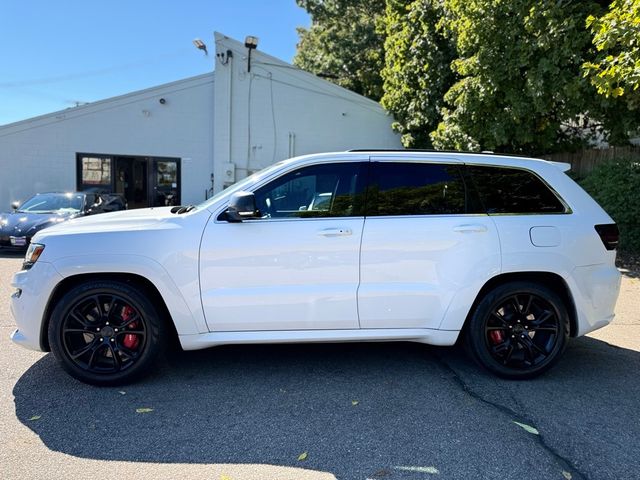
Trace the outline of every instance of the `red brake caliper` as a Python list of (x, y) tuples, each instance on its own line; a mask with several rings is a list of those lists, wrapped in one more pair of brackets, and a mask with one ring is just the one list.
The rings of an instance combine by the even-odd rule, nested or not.
[[(135, 350), (139, 343), (139, 337), (135, 334), (124, 334), (123, 345), (127, 348), (131, 350)], [(125, 323), (135, 314), (134, 310), (129, 306), (124, 306), (121, 317)], [(138, 322), (134, 321), (128, 327), (135, 329)]]
[(504, 340), (504, 335), (502, 331), (500, 330), (493, 330), (489, 332), (489, 336), (492, 342), (496, 345), (501, 344)]

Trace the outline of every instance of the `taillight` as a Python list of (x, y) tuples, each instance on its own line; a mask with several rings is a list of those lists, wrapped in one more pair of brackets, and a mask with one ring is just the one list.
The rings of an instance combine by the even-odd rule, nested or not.
[(605, 224), (595, 225), (595, 229), (600, 237), (604, 245), (607, 250), (614, 250), (617, 248), (619, 240), (619, 230), (616, 224)]

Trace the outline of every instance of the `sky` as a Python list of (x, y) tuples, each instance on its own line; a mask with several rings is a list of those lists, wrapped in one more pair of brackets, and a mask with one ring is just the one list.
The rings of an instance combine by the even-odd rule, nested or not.
[[(186, 1), (154, 0), (57, 0), (3, 0), (0, 4), (0, 125), (71, 107), (77, 103), (90, 102), (213, 71), (215, 49), (212, 32), (217, 31), (241, 41), (249, 34), (259, 37), (258, 49), (289, 62), (293, 59), (298, 38), (296, 26), (309, 27), (310, 21), (308, 14), (296, 5), (295, 0), (190, 0)], [(203, 39), (211, 54), (207, 57), (191, 44), (194, 38)]]

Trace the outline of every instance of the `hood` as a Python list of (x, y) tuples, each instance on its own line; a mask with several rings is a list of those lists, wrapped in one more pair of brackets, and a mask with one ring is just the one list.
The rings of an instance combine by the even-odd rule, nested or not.
[(79, 234), (150, 230), (167, 228), (172, 223), (167, 220), (175, 219), (177, 215), (171, 213), (172, 207), (160, 207), (143, 209), (127, 210), (82, 217), (48, 228), (40, 233), (33, 241), (35, 242), (44, 240), (48, 236), (72, 235)]
[(5, 236), (32, 236), (38, 231), (44, 228), (59, 224), (77, 216), (79, 212), (41, 213), (28, 213), (18, 212), (0, 213), (0, 235)]

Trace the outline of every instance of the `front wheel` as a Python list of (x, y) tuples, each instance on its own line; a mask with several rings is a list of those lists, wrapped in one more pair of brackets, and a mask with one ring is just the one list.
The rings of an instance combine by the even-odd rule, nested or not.
[(481, 300), (466, 327), (466, 343), (472, 357), (485, 368), (504, 378), (519, 379), (532, 378), (541, 374), (553, 366), (560, 358), (566, 347), (569, 334), (569, 317), (563, 301), (555, 292), (537, 283), (525, 282), (513, 282), (496, 287)]
[(48, 331), (50, 347), (54, 355), (68, 373), (82, 382), (102, 386), (122, 384), (139, 377), (150, 369), (165, 343), (165, 326), (157, 310), (149, 299), (137, 288), (127, 283), (112, 281), (89, 281), (73, 288), (62, 297), (53, 310)]

